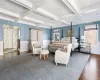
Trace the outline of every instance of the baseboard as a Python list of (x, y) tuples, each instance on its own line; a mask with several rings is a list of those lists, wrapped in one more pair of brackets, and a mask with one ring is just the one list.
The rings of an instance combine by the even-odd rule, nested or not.
[(29, 50), (29, 53), (33, 52), (31, 51), (33, 50)]
[(28, 51), (19, 52), (21, 53), (19, 54), (23, 53), (27, 54), (33, 52), (30, 50)]
[(100, 54), (91, 53), (91, 55), (100, 55)]

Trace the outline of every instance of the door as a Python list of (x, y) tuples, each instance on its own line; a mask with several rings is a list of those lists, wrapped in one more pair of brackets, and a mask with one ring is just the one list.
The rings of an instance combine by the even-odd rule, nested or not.
[(13, 48), (17, 49), (17, 44), (18, 46), (17, 41), (19, 38), (19, 29), (15, 28), (13, 30)]
[(31, 29), (31, 41), (37, 41), (37, 30), (33, 29)]
[(7, 28), (4, 28), (4, 49), (7, 48), (8, 48), (7, 45)]
[(8, 48), (13, 48), (13, 43), (12, 45), (13, 40), (13, 36), (12, 38), (13, 34), (13, 29), (9, 28), (7, 31), (7, 44)]
[(43, 31), (38, 31), (38, 41), (42, 46), (43, 40)]
[(13, 29), (11, 28), (4, 28), (4, 49), (7, 48), (14, 48), (12, 47), (13, 43), (12, 45), (12, 39)]

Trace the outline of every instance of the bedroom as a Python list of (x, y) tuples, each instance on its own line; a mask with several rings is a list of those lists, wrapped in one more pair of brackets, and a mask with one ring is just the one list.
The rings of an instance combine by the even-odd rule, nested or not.
[[(96, 74), (100, 73), (95, 71), (98, 70), (98, 72), (100, 68), (97, 69), (97, 66), (100, 65), (99, 61), (100, 61), (98, 58), (100, 58), (100, 25), (100, 1), (98, 0), (0, 0), (0, 63), (1, 61), (0, 66), (1, 66), (0, 71), (1, 72), (0, 77), (2, 76), (2, 80), (13, 80), (19, 80), (17, 79), (25, 80), (24, 78), (27, 80), (34, 78), (34, 80), (40, 80), (38, 79), (47, 80), (51, 80), (51, 78), (54, 78), (54, 80), (60, 80), (57, 78), (61, 78), (61, 80), (67, 80), (65, 79), (73, 80), (77, 79), (81, 76), (80, 80), (91, 80), (91, 77), (87, 77), (83, 75), (92, 76), (93, 76), (92, 80), (98, 80), (100, 77), (97, 77)], [(5, 25), (10, 26), (14, 28), (13, 26), (19, 27), (17, 28), (20, 29), (19, 44), (15, 45), (17, 46), (17, 56), (13, 56), (11, 55), (6, 61), (4, 58), (4, 33), (3, 26)], [(59, 49), (57, 48), (62, 48), (67, 43), (72, 43), (72, 48), (69, 54), (73, 54), (68, 56), (67, 60), (68, 66), (63, 65), (59, 64), (56, 66), (54, 62), (55, 55), (50, 54), (50, 53), (55, 53), (55, 51)], [(87, 72), (88, 73), (83, 72), (85, 71), (85, 64), (88, 62), (89, 57), (91, 61), (93, 57), (93, 62), (90, 61), (91, 65), (89, 65), (90, 69), (94, 70), (92, 72), (94, 73), (89, 75), (89, 71), (91, 74), (91, 70), (90, 71), (86, 70)], [(25, 72), (25, 75), (22, 75), (23, 77), (22, 79), (20, 75), (16, 76), (15, 75), (15, 74), (20, 74), (18, 73), (24, 74), (23, 71)], [(39, 50), (40, 51), (41, 49), (41, 53), (45, 54), (47, 55), (45, 56), (40, 54)], [(10, 38), (13, 38), (10, 36), (7, 40), (12, 42)], [(45, 61), (40, 59), (42, 57), (41, 56), (45, 58), (46, 59)], [(5, 72), (4, 72), (7, 68), (9, 75)], [(62, 75), (61, 73), (66, 73), (68, 77), (66, 77), (66, 75)], [(87, 47), (86, 48), (87, 43), (92, 44)], [(11, 30), (7, 32), (12, 35)], [(60, 57), (57, 59), (60, 59), (62, 55), (57, 56)], [(37, 44), (38, 43), (41, 45), (34, 45), (32, 44)], [(71, 71), (74, 72), (71, 76)], [(8, 75), (12, 76), (9, 79)], [(9, 42), (7, 42), (7, 47), (9, 44)], [(83, 54), (87, 52), (90, 54)], [(31, 71), (32, 67), (33, 65), (33, 69), (31, 73)], [(5, 73), (6, 77), (2, 74)], [(59, 53), (63, 54), (63, 51)], [(39, 54), (35, 56), (34, 54)], [(25, 53), (29, 53), (30, 54), (25, 54)], [(60, 70), (62, 72), (60, 73), (59, 72)], [(33, 77), (31, 76), (30, 75), (34, 75)], [(37, 48), (39, 49), (35, 49), (35, 47)], [(29, 65), (29, 69), (28, 67), (27, 65)], [(39, 71), (35, 71), (38, 69)], [(75, 69), (79, 69), (79, 71), (77, 70)], [(51, 75), (51, 77), (47, 76)], [(12, 53), (13, 55), (13, 52), (8, 53)], [(30, 74), (29, 76), (28, 73), (30, 73)], [(14, 74), (14, 75), (13, 77), (12, 74)], [(46, 53), (51, 52), (47, 54)], [(14, 69), (15, 66), (15, 71)], [(43, 68), (43, 73), (42, 71)], [(45, 77), (43, 76), (46, 75)], [(35, 73), (36, 72), (36, 76)]]

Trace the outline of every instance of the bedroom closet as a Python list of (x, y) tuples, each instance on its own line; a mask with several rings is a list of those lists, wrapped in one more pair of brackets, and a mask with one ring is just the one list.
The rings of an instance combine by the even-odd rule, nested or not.
[(3, 26), (3, 49), (4, 57), (6, 57), (10, 56), (8, 57), (17, 56), (18, 52), (17, 54), (19, 45), (20, 37), (20, 28), (16, 26), (4, 25)]
[(31, 44), (30, 48), (32, 52), (32, 44), (40, 44), (42, 48), (43, 44), (43, 31), (39, 29), (31, 28), (30, 29), (30, 44)]

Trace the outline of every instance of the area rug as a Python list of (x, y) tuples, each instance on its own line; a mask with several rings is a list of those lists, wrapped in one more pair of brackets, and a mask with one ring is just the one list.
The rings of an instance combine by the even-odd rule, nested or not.
[(89, 54), (77, 53), (73, 53), (73, 55), (70, 59), (69, 63), (67, 67), (65, 65), (59, 64), (56, 66), (54, 62), (54, 55), (49, 55), (49, 56), (48, 60), (41, 60), (40, 61), (39, 56), (33, 56), (29, 54), (25, 55), (23, 55), (16, 57), (11, 58), (13, 59), (0, 60), (0, 80), (78, 80), (83, 70), (83, 69), (87, 62), (90, 56)]

